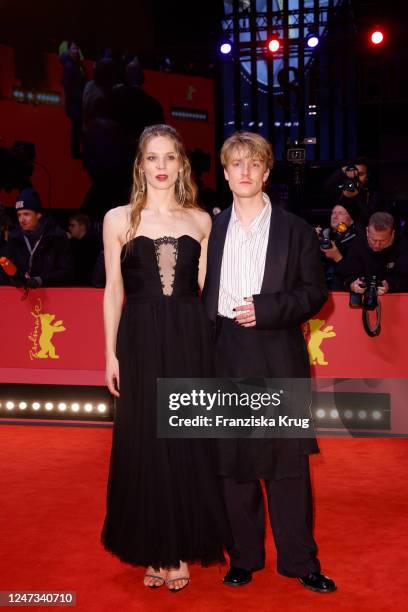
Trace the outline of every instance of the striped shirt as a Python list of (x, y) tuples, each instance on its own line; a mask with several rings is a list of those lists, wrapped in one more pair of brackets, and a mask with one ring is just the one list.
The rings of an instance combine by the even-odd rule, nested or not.
[(244, 229), (236, 214), (235, 203), (232, 207), (231, 216), (227, 231), (222, 261), (218, 307), (218, 314), (230, 318), (235, 318), (234, 307), (245, 305), (244, 297), (248, 297), (260, 293), (264, 273), (272, 207), (268, 196), (263, 192), (265, 205), (252, 222), (248, 228)]

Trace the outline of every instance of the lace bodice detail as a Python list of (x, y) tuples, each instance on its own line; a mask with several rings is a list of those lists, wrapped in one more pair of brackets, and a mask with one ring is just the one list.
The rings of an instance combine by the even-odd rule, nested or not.
[(198, 296), (198, 267), (201, 249), (200, 243), (189, 235), (183, 235), (177, 238), (169, 236), (165, 236), (154, 239), (141, 235), (131, 240), (126, 249), (123, 247), (121, 266), (126, 296), (133, 296), (141, 299), (176, 298), (194, 296)]
[(163, 294), (168, 296), (172, 295), (173, 291), (175, 274), (175, 270), (177, 262), (178, 250), (178, 238), (164, 236), (164, 237), (153, 240), (156, 254), (157, 264), (159, 269)]

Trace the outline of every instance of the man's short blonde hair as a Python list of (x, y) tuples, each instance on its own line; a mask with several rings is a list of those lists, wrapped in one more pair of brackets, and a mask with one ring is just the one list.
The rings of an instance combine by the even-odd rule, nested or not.
[(258, 134), (250, 132), (239, 131), (236, 132), (225, 141), (222, 147), (220, 155), (222, 165), (225, 169), (231, 159), (234, 151), (239, 150), (244, 150), (245, 154), (251, 159), (255, 158), (265, 162), (267, 168), (271, 169), (273, 167), (274, 157), (272, 147), (270, 143), (265, 138)]

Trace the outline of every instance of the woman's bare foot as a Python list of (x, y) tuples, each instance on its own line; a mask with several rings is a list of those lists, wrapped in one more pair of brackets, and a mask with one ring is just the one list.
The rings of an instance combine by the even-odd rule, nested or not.
[(152, 566), (149, 566), (146, 571), (144, 578), (144, 585), (151, 588), (157, 588), (163, 586), (166, 581), (167, 577), (168, 571), (165, 569), (160, 568), (159, 570), (155, 570)]
[(166, 584), (170, 591), (178, 591), (184, 588), (189, 584), (190, 576), (187, 563), (180, 561), (180, 565), (179, 568), (169, 568), (167, 572)]

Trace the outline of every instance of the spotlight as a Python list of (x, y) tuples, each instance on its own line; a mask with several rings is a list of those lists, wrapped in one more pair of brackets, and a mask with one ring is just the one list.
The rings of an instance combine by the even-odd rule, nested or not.
[(326, 411), (323, 409), (318, 409), (316, 412), (316, 416), (319, 418), (324, 418), (326, 415)]
[(46, 402), (45, 407), (46, 410), (48, 411), (52, 410), (54, 406), (52, 402)]
[(279, 50), (280, 46), (280, 42), (278, 38), (274, 36), (275, 37), (272, 37), (268, 43), (268, 48), (271, 53), (275, 53)]
[(377, 45), (381, 44), (382, 43), (384, 39), (384, 35), (382, 31), (380, 30), (374, 30), (370, 35), (370, 40), (372, 44)]
[(14, 402), (12, 401), (7, 401), (6, 403), (6, 407), (8, 410), (12, 410), (14, 407)]
[(373, 411), (372, 416), (374, 420), (380, 420), (381, 418), (381, 413), (382, 412), (374, 410), (376, 411)]
[(333, 419), (337, 419), (339, 416), (338, 410), (336, 409), (332, 409), (330, 412), (330, 417)]
[(23, 401), (19, 403), (19, 407), (22, 411), (23, 410), (27, 408), (27, 403)]
[(367, 415), (367, 412), (364, 410), (360, 410), (358, 413), (359, 420), (360, 419), (366, 419)]
[(93, 408), (93, 407), (91, 403), (86, 403), (84, 407), (84, 410), (87, 412), (92, 412)]
[(62, 412), (66, 410), (67, 407), (65, 403), (64, 402), (60, 402), (58, 405), (58, 410)]
[(220, 51), (223, 55), (227, 55), (231, 53), (232, 49), (232, 46), (230, 42), (226, 41), (227, 42), (223, 42), (220, 46)]
[(106, 405), (104, 404), (98, 404), (97, 409), (99, 413), (103, 413), (106, 412)]
[(40, 408), (40, 403), (38, 402), (33, 402), (32, 405), (33, 410), (38, 411)]
[(80, 408), (79, 404), (77, 403), (72, 403), (71, 406), (71, 410), (74, 412), (78, 412)]
[(314, 33), (307, 38), (307, 44), (309, 48), (314, 48), (318, 46), (319, 42), (319, 39)]

